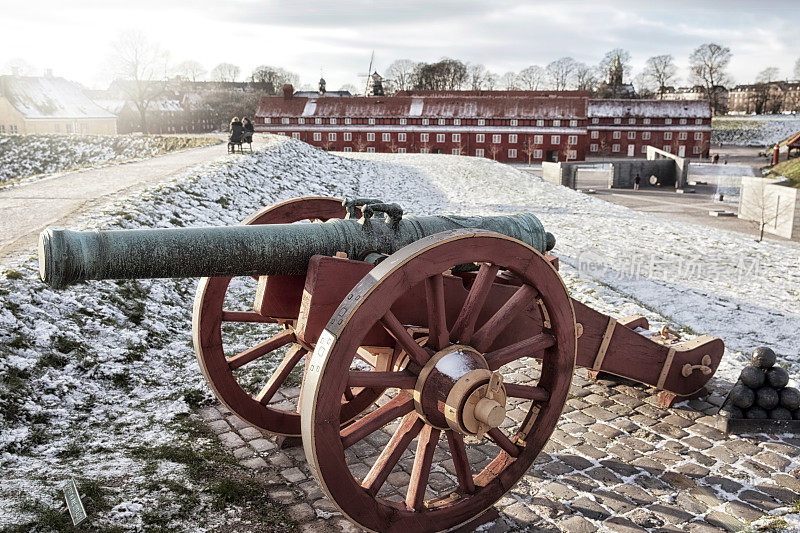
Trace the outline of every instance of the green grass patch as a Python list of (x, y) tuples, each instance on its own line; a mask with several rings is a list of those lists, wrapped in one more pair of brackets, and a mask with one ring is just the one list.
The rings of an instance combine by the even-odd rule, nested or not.
[(789, 180), (788, 185), (795, 188), (800, 188), (800, 157), (784, 161), (779, 163), (770, 168), (770, 172), (768, 177), (786, 176)]
[(23, 278), (23, 274), (16, 270), (10, 269), (5, 271), (5, 275), (7, 279), (15, 280), (19, 280)]

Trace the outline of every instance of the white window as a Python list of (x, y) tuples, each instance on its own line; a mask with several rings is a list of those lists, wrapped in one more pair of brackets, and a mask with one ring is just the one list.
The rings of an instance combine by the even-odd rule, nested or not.
[(481, 143), (485, 142), (485, 135), (483, 134), (476, 134), (476, 142)]
[(316, 124), (322, 124), (322, 118), (316, 118), (315, 121)]
[(647, 150), (647, 146), (646, 145), (642, 145), (641, 148), (641, 152), (642, 154), (646, 154)]
[(345, 152), (352, 152), (352, 147), (346, 146), (348, 147), (344, 147), (343, 150)]
[(614, 131), (612, 137), (613, 135), (613, 139), (620, 139), (621, 137), (621, 132), (619, 131)]
[(322, 135), (320, 132), (315, 132), (313, 135), (313, 140), (316, 141), (321, 141)]
[(367, 141), (375, 141), (375, 133), (367, 133)]
[(573, 160), (577, 158), (577, 151), (575, 150), (568, 150), (567, 153), (567, 159), (573, 159)]
[(514, 144), (518, 142), (518, 138), (517, 134), (509, 134), (508, 138), (508, 142), (512, 144)]
[(551, 144), (557, 145), (560, 144), (560, 136), (558, 135), (552, 135), (551, 138)]
[(629, 118), (628, 123), (632, 125), (635, 124), (636, 124), (636, 119), (634, 118)]
[(686, 140), (687, 138), (687, 132), (679, 132), (679, 136), (678, 139), (681, 140)]
[(509, 149), (508, 152), (508, 158), (513, 159), (517, 158), (517, 150), (515, 149)]
[(614, 120), (614, 124), (621, 124), (621, 118), (615, 118)]
[(497, 143), (501, 143), (501, 135), (499, 134), (494, 134), (492, 137), (492, 142), (496, 144)]
[(478, 119), (478, 126), (485, 126), (485, 119)]
[(544, 120), (540, 119), (539, 118), (536, 122), (536, 126), (539, 127), (543, 127), (544, 125)]
[(457, 119), (453, 119), (453, 125), (461, 125), (461, 119), (455, 118)]
[(373, 118), (369, 118), (368, 120), (368, 124), (371, 125), (375, 125), (375, 119)]
[(534, 144), (540, 145), (543, 144), (543, 135), (534, 135)]
[(668, 124), (672, 124), (672, 119), (670, 118), (665, 118), (664, 123), (665, 124), (670, 125)]
[(398, 148), (398, 153), (404, 154), (405, 152), (406, 154), (406, 149), (405, 147), (402, 147)]
[(649, 140), (651, 136), (651, 132), (645, 131), (646, 132), (642, 132), (642, 139), (645, 140)]
[(687, 122), (686, 118), (681, 118), (680, 120), (680, 124), (683, 125), (687, 124)]
[(391, 140), (391, 134), (389, 133), (382, 133), (382, 141), (385, 142), (390, 142)]
[(576, 120), (570, 120), (569, 125), (571, 127), (577, 127), (578, 125), (578, 121)]
[(694, 135), (694, 139), (697, 140), (702, 140), (702, 132), (695, 132)]
[(671, 153), (671, 146), (669, 145), (664, 145), (662, 148), (662, 150), (669, 153), (670, 151)]
[(264, 123), (267, 124), (271, 124), (271, 117), (268, 117), (264, 118)]
[(422, 125), (429, 125), (429, 119), (425, 118), (423, 118), (422, 121)]
[(454, 155), (460, 155), (460, 151), (462, 151), (458, 148), (454, 148), (451, 150), (451, 154)]
[(305, 124), (305, 119), (303, 118), (298, 118), (298, 124)]
[(299, 140), (300, 138), (300, 133), (298, 132), (293, 132), (292, 134), (292, 138), (295, 139)]
[(620, 151), (620, 144), (613, 144), (612, 147), (612, 152), (616, 152), (615, 153)]
[(644, 118), (643, 120), (643, 124), (648, 125), (651, 123), (651, 119), (649, 118)]
[(425, 154), (430, 152), (431, 151), (427, 148), (420, 148), (419, 153)]
[(348, 125), (352, 124), (352, 118), (348, 117), (347, 117), (343, 120), (345, 120), (345, 124)]
[(693, 154), (700, 154), (700, 150), (701, 150), (700, 146), (694, 146), (693, 149)]
[(290, 119), (288, 117), (284, 117), (283, 119), (282, 117), (282, 124), (288, 124), (290, 123)]
[(695, 124), (699, 125), (702, 124), (702, 119), (700, 118), (696, 118), (695, 120)]
[(475, 152), (475, 156), (478, 157), (484, 157), (484, 150), (482, 149), (476, 149)]
[(593, 152), (597, 152), (598, 150), (598, 144), (591, 144), (590, 147), (590, 151)]
[(335, 118), (330, 118), (329, 121), (330, 124), (333, 125), (337, 124), (337, 119)]
[(0, 125), (0, 134), (6, 133), (5, 132), (5, 125)]
[(511, 119), (510, 122), (510, 126), (518, 126), (518, 120), (516, 119)]
[(398, 133), (398, 141), (401, 142), (406, 142), (406, 133)]
[(375, 153), (375, 148), (373, 147), (367, 147), (366, 151), (369, 153)]
[(407, 123), (407, 119), (403, 118), (399, 119), (399, 124), (402, 125), (406, 125)]
[(592, 131), (590, 135), (592, 139), (598, 139), (599, 137), (599, 131), (595, 130), (593, 131)]
[(590, 121), (594, 124), (598, 124), (599, 122), (599, 118), (592, 118), (592, 121)]
[(554, 119), (552, 123), (553, 127), (559, 127), (561, 125), (561, 121), (557, 119)]
[(663, 136), (664, 140), (671, 140), (672, 138), (672, 132), (665, 132)]
[(344, 135), (344, 141), (352, 141), (352, 133), (350, 132), (346, 132), (342, 135)]
[(578, 141), (576, 135), (572, 135), (568, 136), (568, 145), (576, 145)]
[(445, 134), (437, 134), (437, 142), (441, 143), (444, 142), (445, 142)]
[(540, 149), (535, 149), (533, 152), (533, 158), (537, 159), (541, 159), (542, 157), (543, 151)]
[(446, 123), (445, 119), (441, 118), (439, 119), (438, 120), (438, 125), (444, 126)]
[(635, 139), (636, 137), (636, 132), (634, 131), (629, 131), (627, 134), (627, 138), (630, 140)]
[(427, 133), (424, 133), (420, 134), (420, 141), (423, 142), (428, 142), (429, 140), (429, 134)]
[(328, 134), (328, 140), (331, 141), (336, 141), (337, 139), (337, 134), (334, 132), (332, 132)]
[(452, 134), (452, 142), (459, 142), (461, 141), (460, 134), (456, 133), (454, 134)]

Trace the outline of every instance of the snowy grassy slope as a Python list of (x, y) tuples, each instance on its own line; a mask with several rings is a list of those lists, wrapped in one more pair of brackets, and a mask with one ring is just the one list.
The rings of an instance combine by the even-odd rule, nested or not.
[(49, 135), (0, 135), (0, 186), (15, 182), (25, 178), (37, 177), (58, 172), (150, 157), (173, 151), (219, 143), (219, 139), (195, 137), (153, 136)]
[(729, 116), (715, 117), (712, 121), (712, 146), (718, 143), (748, 146), (771, 147), (776, 143), (795, 133), (800, 132), (800, 118), (796, 115), (756, 115), (754, 116)]
[[(191, 528), (199, 522), (209, 531), (230, 525), (234, 513), (254, 511), (244, 502), (258, 492), (217, 453), (213, 443), (187, 414), (195, 404), (210, 397), (192, 353), (190, 317), (195, 280), (165, 280), (134, 282), (98, 282), (56, 292), (37, 281), (34, 261), (0, 279), (0, 499), (9, 502), (0, 508), (0, 526), (25, 527), (64, 516), (59, 486), (67, 477), (77, 477), (92, 495), (92, 527)], [(352, 154), (345, 159), (291, 140), (272, 138), (270, 147), (251, 155), (205, 164), (146, 194), (123, 200), (86, 227), (158, 227), (232, 224), (268, 203), (301, 195), (359, 195), (400, 202), (410, 214), (458, 213), (489, 214), (528, 211), (536, 213), (556, 236), (565, 280), (573, 296), (613, 315), (644, 314), (656, 326), (666, 322), (690, 336), (694, 331), (722, 336), (729, 348), (719, 373), (734, 378), (748, 350), (760, 344), (771, 344), (798, 371), (797, 309), (800, 298), (800, 248), (770, 243), (755, 243), (740, 235), (682, 223), (671, 223), (537, 180), (528, 174), (485, 159), (435, 155)], [(761, 270), (733, 280), (740, 256), (745, 267), (757, 259)], [(260, 522), (286, 525), (278, 510), (274, 510)], [(269, 510), (269, 502), (256, 500), (259, 506)], [(235, 476), (220, 487), (220, 479)]]

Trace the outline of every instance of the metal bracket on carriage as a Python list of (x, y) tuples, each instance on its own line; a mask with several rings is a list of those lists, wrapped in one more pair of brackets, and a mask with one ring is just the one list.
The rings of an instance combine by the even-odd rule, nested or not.
[(630, 316), (618, 320), (601, 313), (573, 299), (577, 321), (583, 325), (583, 333), (579, 340), (576, 364), (589, 369), (591, 378), (600, 373), (608, 374), (636, 381), (659, 389), (658, 403), (666, 408), (678, 401), (699, 397), (704, 394), (706, 385), (718, 367), (724, 351), (724, 345), (721, 340), (709, 335), (703, 335), (682, 343), (677, 334), (664, 327), (658, 333), (650, 331), (647, 319), (640, 316)]

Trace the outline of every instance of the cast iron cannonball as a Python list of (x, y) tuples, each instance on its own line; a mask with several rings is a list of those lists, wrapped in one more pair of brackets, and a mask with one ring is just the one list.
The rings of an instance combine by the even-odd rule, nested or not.
[(780, 389), (784, 387), (788, 384), (789, 378), (788, 372), (781, 367), (777, 367), (770, 368), (766, 373), (766, 379), (768, 384), (776, 389)]
[(754, 366), (764, 369), (772, 368), (776, 361), (776, 355), (774, 351), (767, 347), (759, 347), (754, 350), (751, 357), (751, 361)]
[(780, 399), (777, 391), (769, 386), (765, 386), (756, 391), (756, 404), (760, 407), (766, 410), (770, 410), (775, 408), (779, 405)]
[(788, 409), (781, 407), (777, 407), (769, 411), (769, 418), (773, 420), (792, 420), (792, 413)]
[(800, 391), (793, 387), (787, 387), (782, 389), (779, 394), (780, 398), (780, 402), (781, 406), (787, 409), (792, 411), (800, 408)]
[(746, 410), (745, 417), (748, 419), (768, 419), (768, 412), (760, 407), (754, 406)]
[(744, 414), (741, 409), (731, 404), (726, 404), (721, 408), (719, 412), (724, 416), (731, 419), (740, 419), (744, 418)]
[(733, 405), (741, 409), (746, 409), (752, 406), (755, 400), (755, 394), (753, 390), (741, 383), (737, 383), (733, 388), (730, 394), (730, 397)]
[(764, 370), (753, 366), (746, 366), (742, 371), (740, 375), (739, 380), (747, 386), (754, 390), (763, 386), (766, 379), (766, 376)]

